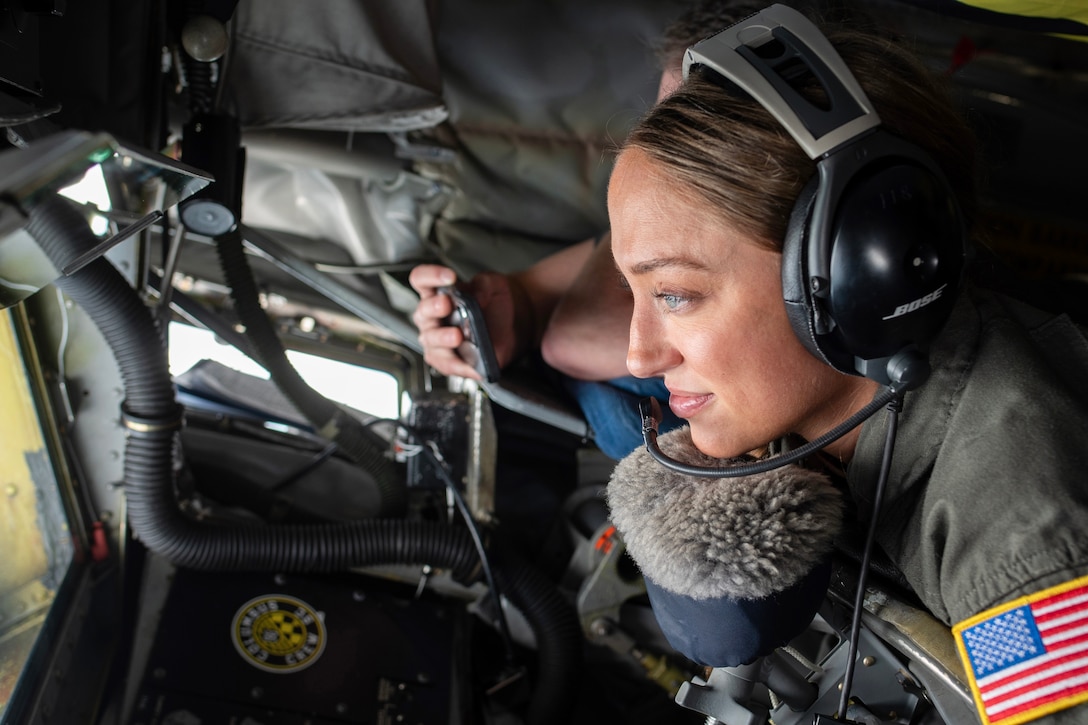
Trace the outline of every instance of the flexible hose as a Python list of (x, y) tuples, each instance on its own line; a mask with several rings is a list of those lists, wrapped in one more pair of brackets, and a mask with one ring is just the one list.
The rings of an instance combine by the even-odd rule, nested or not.
[[(335, 571), (381, 559), (393, 561), (440, 561), (462, 579), (470, 578), (477, 568), (475, 552), (464, 531), (389, 520), (330, 525), (223, 527), (204, 525), (182, 516), (172, 488), (173, 444), (182, 421), (158, 324), (146, 305), (106, 258), (99, 258), (77, 273), (57, 280), (57, 285), (90, 314), (118, 361), (125, 392), (122, 416), (129, 433), (126, 444), (125, 483), (133, 527), (148, 547), (178, 564), (208, 570), (260, 569), (264, 570)], [(53, 198), (37, 205), (26, 228), (55, 264), (63, 265), (74, 249), (85, 249), (97, 242), (81, 215), (64, 200)]]
[(575, 693), (579, 691), (582, 681), (581, 663), (583, 654), (583, 639), (581, 626), (576, 613), (548, 579), (536, 569), (510, 557), (505, 547), (498, 559), (498, 566), (495, 572), (499, 588), (532, 625), (537, 644), (539, 672), (529, 711), (531, 721), (542, 723), (571, 723), (570, 710)]
[(235, 310), (262, 364), (275, 384), (314, 426), (319, 434), (337, 443), (343, 453), (374, 477), (380, 496), (379, 516), (401, 515), (407, 504), (407, 491), (403, 480), (396, 473), (392, 462), (385, 456), (386, 442), (352, 416), (311, 388), (301, 377), (287, 358), (284, 348), (270, 320), (260, 305), (258, 289), (247, 260), (240, 232), (236, 229), (217, 238), (216, 245), (223, 273), (230, 288)]
[[(87, 312), (104, 336), (119, 365), (125, 392), (122, 416), (129, 433), (125, 448), (124, 483), (131, 528), (148, 549), (183, 567), (214, 571), (330, 572), (382, 564), (427, 564), (449, 569), (457, 581), (470, 582), (479, 574), (479, 560), (466, 531), (439, 524), (398, 520), (371, 520), (343, 523), (273, 526), (251, 525), (220, 526), (191, 519), (182, 513), (173, 490), (173, 448), (182, 420), (158, 324), (145, 303), (107, 259), (101, 257), (55, 284)], [(506, 560), (511, 572), (501, 572), (500, 580), (511, 603), (523, 613), (537, 636), (540, 673), (527, 710), (529, 724), (567, 721), (580, 668), (580, 633), (572, 608), (540, 573), (520, 561)], [(32, 209), (27, 229), (58, 269), (79, 252), (98, 243), (82, 216), (62, 198), (45, 198)]]
[[(560, 722), (566, 698), (579, 687), (580, 672), (566, 665), (580, 661), (582, 654), (582, 638), (580, 621), (552, 584), (535, 569), (527, 566), (515, 555), (512, 547), (500, 546), (495, 557), (487, 557), (475, 533), (474, 537), (480, 555), (484, 576), (493, 595), (506, 593), (508, 600), (531, 621), (540, 623), (533, 626), (539, 648), (547, 649), (548, 655), (540, 658), (541, 666), (551, 668), (540, 679), (542, 691), (537, 693), (537, 701), (551, 704), (550, 711), (538, 713), (541, 722)], [(421, 455), (426, 456), (450, 491), (470, 530), (476, 530), (467, 505), (444, 467), (444, 462), (437, 457), (417, 431), (396, 421), (389, 421), (402, 426), (421, 447)], [(501, 632), (507, 644), (507, 661), (513, 663), (513, 658), (507, 621), (500, 604), (496, 614)], [(504, 566), (494, 571), (487, 563), (490, 558), (502, 559)], [(570, 616), (554, 616), (565, 611)]]

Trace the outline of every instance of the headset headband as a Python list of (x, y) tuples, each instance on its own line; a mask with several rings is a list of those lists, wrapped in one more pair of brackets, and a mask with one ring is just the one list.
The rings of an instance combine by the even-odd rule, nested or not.
[[(844, 373), (863, 375), (883, 384), (912, 387), (921, 383), (929, 373), (925, 348), (947, 320), (961, 276), (966, 249), (965, 228), (952, 190), (936, 162), (918, 146), (885, 130), (871, 102), (832, 44), (807, 17), (795, 10), (777, 3), (694, 45), (685, 54), (683, 68), (685, 79), (694, 66), (702, 66), (762, 105), (816, 165), (816, 173), (796, 199), (782, 246), (783, 299), (797, 338), (819, 359)], [(819, 82), (825, 97), (811, 102), (796, 89), (799, 79)]]
[[(686, 51), (683, 63), (683, 74), (686, 79), (692, 65), (703, 65), (736, 84), (766, 108), (791, 135), (812, 160), (818, 159), (879, 125), (880, 118), (854, 77), (831, 44), (814, 24), (798, 11), (779, 4), (775, 4), (698, 43)], [(788, 84), (785, 73), (799, 61), (818, 79), (828, 93), (829, 109), (816, 107)], [(775, 40), (780, 44), (774, 57), (768, 58), (759, 49)]]

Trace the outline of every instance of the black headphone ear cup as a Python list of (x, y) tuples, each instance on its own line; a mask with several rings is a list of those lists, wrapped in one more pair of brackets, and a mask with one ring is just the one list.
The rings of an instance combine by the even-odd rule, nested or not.
[(818, 312), (813, 308), (806, 269), (809, 239), (809, 229), (812, 211), (819, 186), (818, 174), (813, 176), (800, 193), (792, 209), (782, 247), (782, 292), (788, 318), (797, 338), (808, 351), (820, 360), (838, 368), (824, 353), (817, 338), (815, 316)]
[(906, 348), (927, 349), (950, 315), (960, 283), (965, 260), (965, 232), (962, 218), (951, 191), (943, 177), (918, 164), (900, 159), (894, 163), (865, 170), (851, 181), (836, 206), (831, 239), (830, 262), (826, 308), (834, 323), (834, 332), (821, 342), (825, 350), (831, 344), (857, 360), (878, 360), (890, 358)]
[[(909, 158), (893, 157), (881, 163), (855, 170), (836, 199), (820, 201), (820, 183), (825, 177), (818, 172), (801, 191), (792, 211), (783, 244), (782, 271), (783, 300), (796, 337), (811, 354), (843, 373), (866, 375), (885, 383), (887, 360), (913, 350), (921, 355), (949, 317), (961, 281), (966, 253), (965, 230), (955, 197), (941, 175)], [(821, 239), (812, 227), (818, 202), (831, 206), (820, 210), (833, 220), (829, 232)], [(828, 259), (826, 270), (808, 269), (812, 259)], [(817, 294), (809, 284), (814, 275), (824, 283)]]

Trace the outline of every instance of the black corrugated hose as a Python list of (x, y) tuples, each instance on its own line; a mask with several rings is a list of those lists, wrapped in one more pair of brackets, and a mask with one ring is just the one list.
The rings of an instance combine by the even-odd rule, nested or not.
[(573, 719), (572, 711), (582, 682), (583, 636), (580, 622), (574, 609), (552, 583), (535, 568), (513, 555), (513, 550), (507, 548), (498, 551), (494, 561), (498, 588), (530, 623), (536, 639), (538, 655), (537, 662), (539, 668), (526, 719), (526, 723), (570, 723)]
[(222, 269), (231, 292), (236, 312), (259, 359), (276, 385), (312, 424), (320, 435), (337, 443), (341, 451), (374, 477), (380, 493), (380, 515), (401, 515), (407, 503), (406, 483), (394, 471), (392, 462), (384, 455), (387, 443), (355, 418), (314, 390), (304, 381), (287, 358), (284, 348), (270, 320), (260, 304), (258, 289), (246, 258), (240, 232), (236, 229), (217, 238), (216, 245)]
[[(426, 564), (449, 569), (457, 581), (469, 583), (479, 575), (479, 559), (466, 530), (435, 523), (382, 519), (342, 523), (269, 526), (259, 525), (218, 525), (189, 519), (181, 510), (174, 492), (172, 453), (182, 420), (158, 324), (141, 298), (106, 258), (99, 258), (73, 274), (57, 281), (57, 286), (85, 310), (103, 334), (119, 365), (126, 395), (121, 414), (128, 430), (124, 464), (124, 485), (131, 528), (148, 549), (183, 567), (213, 571), (331, 572), (382, 564)], [(537, 640), (539, 671), (525, 722), (542, 724), (568, 721), (577, 690), (576, 685), (581, 662), (581, 634), (574, 611), (542, 573), (522, 562), (508, 558), (497, 572), (502, 590), (532, 626)], [(44, 199), (32, 209), (27, 229), (59, 270), (72, 257), (98, 243), (81, 214), (60, 197)]]

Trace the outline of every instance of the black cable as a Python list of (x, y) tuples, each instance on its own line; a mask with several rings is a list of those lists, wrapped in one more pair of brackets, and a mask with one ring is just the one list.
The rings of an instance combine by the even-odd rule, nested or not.
[(338, 450), (338, 445), (334, 442), (330, 442), (321, 450), (317, 452), (305, 463), (300, 468), (284, 477), (270, 487), (271, 492), (277, 492), (295, 482), (314, 469), (332, 456), (332, 454)]
[(512, 665), (516, 661), (508, 622), (502, 606), (501, 595), (476, 521), (469, 510), (463, 496), (447, 470), (445, 462), (431, 446), (437, 448), (437, 444), (425, 437), (409, 425), (396, 419), (378, 418), (367, 423), (367, 428), (379, 423), (394, 424), (409, 434), (414, 440), (422, 453), (428, 457), (443, 483), (452, 496), (465, 523), (479, 555), (481, 568), (488, 585), (495, 607), (507, 662)]
[(865, 421), (880, 409), (903, 394), (889, 387), (877, 394), (872, 401), (845, 421), (827, 433), (789, 452), (752, 463), (713, 467), (687, 464), (666, 455), (657, 444), (657, 429), (660, 417), (659, 403), (653, 398), (642, 399), (639, 404), (645, 446), (655, 460), (670, 469), (690, 476), (720, 478), (739, 477), (760, 474), (802, 459), (822, 449)]
[(427, 445), (423, 445), (422, 450), (438, 468), (440, 477), (452, 494), (459, 510), (468, 527), (471, 536), (480, 554), (483, 572), (490, 588), (502, 636), (507, 663), (513, 664), (515, 660), (511, 634), (506, 616), (502, 606), (501, 595), (494, 577), (478, 527), (468, 508), (463, 496), (448, 474), (443, 463)]
[(898, 415), (902, 406), (902, 395), (897, 395), (887, 404), (888, 424), (881, 467), (874, 494), (870, 520), (864, 545), (857, 582), (846, 666), (840, 696), (838, 717), (845, 718), (850, 696), (857, 654), (867, 575), (884, 493), (888, 477), (897, 431)]

